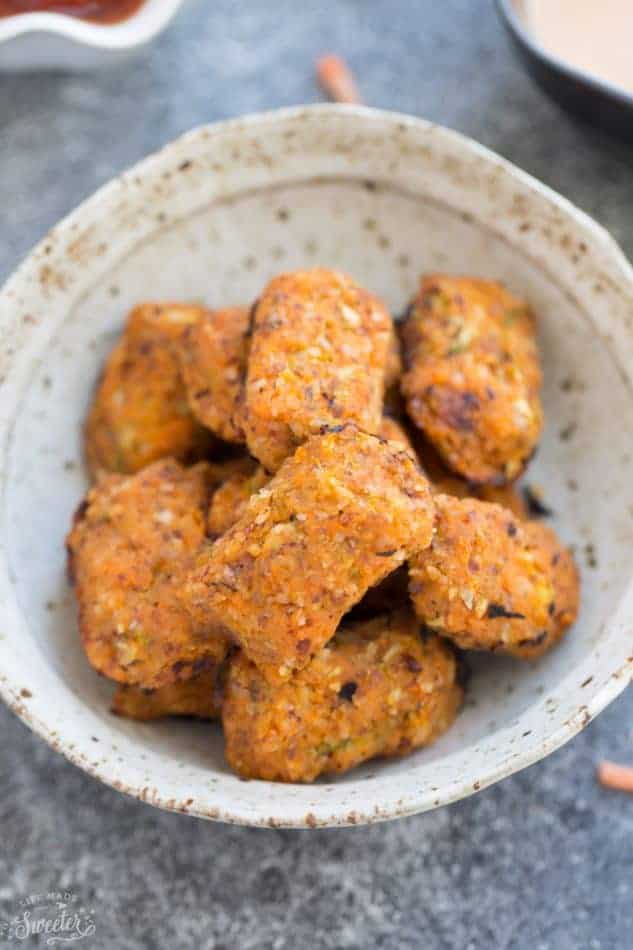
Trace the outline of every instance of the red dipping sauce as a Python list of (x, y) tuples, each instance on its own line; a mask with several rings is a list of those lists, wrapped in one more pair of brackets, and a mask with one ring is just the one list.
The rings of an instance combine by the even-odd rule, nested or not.
[(0, 17), (5, 17), (28, 13), (41, 12), (57, 13), (95, 22), (109, 24), (116, 23), (131, 17), (142, 5), (145, 0), (0, 0)]

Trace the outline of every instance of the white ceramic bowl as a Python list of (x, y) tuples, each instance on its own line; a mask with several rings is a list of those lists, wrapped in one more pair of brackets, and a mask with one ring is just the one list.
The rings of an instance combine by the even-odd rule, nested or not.
[[(77, 765), (112, 786), (158, 806), (199, 816), (254, 825), (310, 826), (369, 822), (417, 812), (456, 800), (542, 758), (572, 736), (624, 688), (632, 670), (633, 454), (633, 272), (608, 234), (563, 199), (475, 143), (421, 120), (358, 108), (320, 106), (231, 121), (193, 131), (106, 186), (57, 226), (18, 269), (0, 295), (0, 342), (2, 349), (0, 484), (0, 678), (3, 697), (32, 728)], [(65, 577), (64, 534), (87, 483), (80, 462), (80, 425), (99, 366), (132, 303), (148, 298), (204, 299), (211, 306), (252, 300), (266, 280), (279, 270), (319, 264), (343, 267), (400, 311), (416, 286), (419, 272), (440, 269), (502, 279), (530, 300), (538, 313), (544, 365), (547, 432), (528, 478), (544, 487), (562, 537), (575, 544), (584, 580), (582, 614), (576, 627), (560, 647), (534, 666), (488, 657), (477, 659), (467, 706), (450, 732), (435, 746), (403, 760), (371, 763), (335, 781), (305, 786), (240, 781), (225, 767), (219, 728), (180, 721), (145, 725), (114, 718), (107, 712), (111, 686), (89, 669), (79, 644), (72, 599)]]
[(80, 70), (116, 65), (154, 39), (171, 22), (184, 0), (146, 0), (133, 16), (114, 24), (99, 24), (64, 15), (48, 13), (29, 13), (0, 19), (0, 71), (29, 71), (49, 69)]

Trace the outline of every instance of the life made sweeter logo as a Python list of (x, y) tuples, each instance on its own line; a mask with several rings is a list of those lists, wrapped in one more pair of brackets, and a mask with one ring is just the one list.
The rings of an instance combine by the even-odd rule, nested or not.
[(40, 945), (52, 946), (78, 942), (94, 935), (96, 930), (93, 915), (94, 911), (83, 906), (76, 894), (68, 891), (50, 891), (45, 893), (28, 895), (18, 901), (16, 911), (10, 919), (0, 919), (0, 942), (22, 942), (32, 940)]

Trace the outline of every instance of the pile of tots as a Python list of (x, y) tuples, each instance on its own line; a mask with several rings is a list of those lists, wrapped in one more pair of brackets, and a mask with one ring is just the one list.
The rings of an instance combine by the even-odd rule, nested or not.
[(425, 276), (403, 319), (396, 325), (384, 304), (342, 272), (319, 269), (282, 274), (268, 284), (252, 307), (215, 310), (180, 303), (142, 304), (134, 309), (98, 383), (85, 425), (85, 454), (94, 483), (76, 514), (67, 542), (84, 650), (94, 669), (117, 683), (113, 712), (144, 721), (174, 714), (222, 721), (227, 762), (242, 777), (306, 783), (322, 774), (343, 772), (375, 756), (399, 756), (435, 741), (453, 722), (464, 699), (463, 650), (486, 651), (531, 660), (553, 647), (577, 616), (580, 580), (571, 555), (550, 528), (529, 518), (514, 484), (534, 453), (542, 427), (541, 376), (533, 316), (528, 306), (495, 282), (439, 275)]

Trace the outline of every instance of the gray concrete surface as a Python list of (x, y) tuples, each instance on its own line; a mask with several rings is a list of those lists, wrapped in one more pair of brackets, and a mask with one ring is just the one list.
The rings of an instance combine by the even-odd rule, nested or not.
[[(597, 788), (593, 772), (598, 757), (633, 760), (632, 732), (633, 692), (629, 691), (574, 741), (542, 763), (462, 803), (434, 813), (374, 828), (309, 832), (258, 831), (214, 825), (155, 811), (96, 784), (47, 748), (2, 707), (0, 717), (0, 918), (15, 913), (20, 897), (52, 889), (71, 890), (94, 912), (96, 934), (79, 945), (102, 948), (350, 948), (485, 948), (489, 950), (565, 950), (630, 947), (633, 931), (633, 799)], [(141, 58), (114, 73), (83, 76), (0, 77), (0, 277), (4, 277), (50, 225), (112, 175), (194, 124), (240, 113), (319, 99), (311, 74), (314, 55), (328, 47), (343, 51), (356, 69), (366, 102), (426, 116), (469, 133), (559, 190), (594, 215), (633, 253), (633, 150), (573, 122), (531, 85), (515, 60), (489, 0), (347, 0), (324, 2), (202, 0), (189, 6), (165, 36)]]

